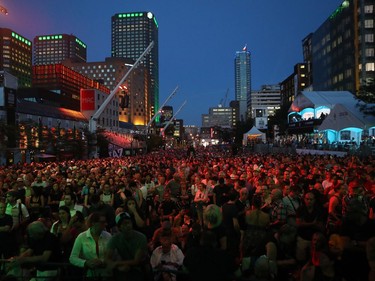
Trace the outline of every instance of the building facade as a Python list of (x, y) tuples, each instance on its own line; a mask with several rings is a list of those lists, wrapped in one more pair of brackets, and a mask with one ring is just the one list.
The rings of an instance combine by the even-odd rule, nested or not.
[(252, 91), (251, 98), (251, 116), (255, 121), (256, 127), (259, 129), (266, 129), (268, 122), (268, 117), (274, 115), (276, 110), (280, 109), (281, 102), (280, 85), (276, 84), (277, 85), (263, 85), (259, 91)]
[(202, 127), (216, 127), (214, 126), (225, 128), (234, 128), (236, 125), (236, 109), (231, 107), (225, 107), (219, 106), (217, 107), (213, 107), (209, 108), (209, 113), (207, 114), (202, 114)]
[(10, 29), (6, 28), (0, 28), (0, 70), (6, 71), (14, 76), (18, 78), (18, 87), (30, 87), (32, 83), (32, 42), (14, 31)]
[(363, 86), (374, 85), (375, 71), (375, 6), (373, 0), (345, 0), (313, 34), (311, 39), (312, 49), (312, 61), (313, 87), (314, 91), (326, 91), (330, 90), (343, 91), (349, 91), (356, 94)]
[(248, 110), (251, 106), (251, 66), (250, 53), (246, 47), (241, 51), (237, 51), (235, 57), (235, 100), (239, 102), (239, 115), (240, 121), (245, 121), (248, 117)]
[(159, 109), (159, 79), (158, 34), (158, 24), (154, 15), (150, 12), (134, 12), (130, 13), (119, 13), (112, 16), (112, 33), (111, 56), (113, 57), (130, 58), (134, 60), (138, 59), (151, 42), (154, 41), (154, 46), (149, 54), (145, 58), (143, 64), (147, 69), (149, 73), (147, 85), (151, 100), (151, 110), (150, 115), (153, 116)]
[(87, 58), (87, 47), (85, 43), (74, 35), (62, 34), (56, 34), (52, 35), (44, 35), (36, 36), (33, 41), (34, 45), (34, 49), (33, 64), (36, 65), (58, 64), (66, 59), (70, 59), (75, 62), (86, 62)]
[[(139, 66), (133, 70), (121, 86), (116, 95), (119, 100), (119, 121), (141, 126), (146, 125), (151, 118), (151, 98), (148, 90), (148, 72), (146, 68), (142, 66)], [(66, 60), (62, 63), (75, 71), (85, 76), (102, 84), (112, 90), (116, 87), (121, 80), (128, 71), (134, 62), (132, 59), (118, 58), (107, 58), (102, 62), (75, 63), (68, 60)]]
[(296, 95), (301, 91), (305, 89), (310, 86), (309, 69), (308, 63), (299, 63), (294, 66), (294, 72), (290, 75), (280, 83), (281, 101), (281, 105), (289, 106), (293, 102)]
[(69, 104), (62, 106), (72, 110), (80, 111), (80, 92), (81, 88), (88, 89), (97, 89), (109, 95), (110, 90), (102, 84), (87, 77), (61, 64), (52, 64), (48, 65), (37, 65), (33, 66), (33, 87), (48, 89), (57, 95), (63, 96), (71, 101)]

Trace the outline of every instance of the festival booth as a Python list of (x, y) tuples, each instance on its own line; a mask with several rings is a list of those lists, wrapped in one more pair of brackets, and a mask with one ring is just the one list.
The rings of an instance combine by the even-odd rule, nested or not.
[(266, 134), (257, 129), (254, 125), (247, 133), (243, 134), (243, 144), (244, 146), (256, 144), (254, 143), (265, 143), (266, 141)]
[(315, 142), (330, 144), (344, 142), (355, 142), (358, 146), (364, 135), (370, 136), (374, 134), (374, 117), (361, 111), (360, 107), (365, 105), (365, 103), (355, 98), (353, 94), (347, 91), (302, 91), (298, 93), (289, 109), (288, 120), (288, 134), (310, 134), (310, 138), (314, 139)]
[(328, 116), (322, 123), (318, 129), (322, 131), (326, 132), (327, 137), (330, 142), (336, 141), (342, 143), (354, 143), (358, 145), (366, 136), (370, 137), (374, 137), (375, 125), (375, 115), (367, 114), (360, 110), (359, 106), (362, 104), (354, 104), (347, 106), (339, 103), (334, 106), (331, 112)]

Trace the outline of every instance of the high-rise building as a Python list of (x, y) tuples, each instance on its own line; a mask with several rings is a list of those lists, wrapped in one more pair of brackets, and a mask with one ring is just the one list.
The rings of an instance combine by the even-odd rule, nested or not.
[(30, 87), (32, 83), (32, 42), (24, 37), (13, 31), (7, 28), (0, 28), (0, 70), (3, 70), (18, 78), (18, 87)]
[(285, 79), (280, 83), (281, 97), (281, 104), (285, 106), (290, 106), (297, 94), (301, 91), (309, 87), (309, 76), (310, 78), (309, 71), (309, 63), (307, 62), (305, 63), (299, 63), (294, 66), (294, 72)]
[(245, 121), (248, 117), (248, 111), (251, 106), (251, 68), (250, 53), (245, 45), (242, 51), (237, 51), (235, 57), (235, 100), (239, 102), (239, 115), (240, 121)]
[(151, 99), (151, 115), (153, 116), (159, 109), (159, 87), (158, 54), (158, 23), (152, 12), (133, 12), (129, 13), (119, 13), (112, 16), (112, 38), (111, 57), (117, 57), (130, 58), (135, 60), (139, 58), (140, 56), (153, 40), (154, 46), (149, 54), (144, 58), (143, 65), (149, 70), (149, 82), (147, 83)]
[(255, 121), (255, 126), (259, 129), (266, 129), (268, 126), (268, 117), (274, 115), (275, 111), (279, 109), (281, 104), (280, 85), (276, 84), (277, 85), (262, 85), (260, 90), (256, 91), (252, 91), (251, 98), (251, 116)]
[(53, 35), (44, 35), (36, 36), (33, 41), (34, 45), (34, 65), (58, 64), (62, 62), (63, 60), (68, 59), (72, 60), (74, 62), (86, 62), (87, 56), (87, 46), (80, 39), (73, 35), (63, 34), (57, 34)]
[(327, 91), (331, 90), (340, 91), (349, 91), (353, 93), (357, 93), (361, 87), (365, 86), (374, 85), (375, 73), (375, 13), (375, 9), (374, 0), (345, 0), (311, 36), (313, 91)]
[[(151, 106), (150, 96), (148, 91), (147, 82), (149, 74), (146, 68), (142, 66), (139, 66), (133, 70), (121, 86), (116, 94), (119, 100), (119, 121), (133, 124), (143, 126), (147, 124), (151, 118), (150, 114)], [(85, 76), (102, 84), (112, 90), (116, 87), (121, 80), (128, 71), (134, 62), (132, 59), (118, 58), (107, 58), (102, 62), (73, 63), (69, 60), (65, 60), (63, 64)]]
[(207, 114), (202, 114), (202, 127), (216, 127), (214, 126), (225, 128), (234, 128), (236, 125), (236, 109), (231, 107), (225, 107), (219, 106), (217, 107), (213, 107), (209, 108), (209, 113)]

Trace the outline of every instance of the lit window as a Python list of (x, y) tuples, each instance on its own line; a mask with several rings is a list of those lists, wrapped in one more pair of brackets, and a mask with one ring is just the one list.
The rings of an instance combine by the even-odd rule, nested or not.
[(366, 63), (366, 71), (375, 71), (375, 63)]

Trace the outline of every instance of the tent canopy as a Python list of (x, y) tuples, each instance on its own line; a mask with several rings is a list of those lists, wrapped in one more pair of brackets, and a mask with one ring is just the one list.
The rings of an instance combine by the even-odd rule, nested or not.
[(317, 108), (321, 106), (326, 106), (332, 109), (336, 103), (340, 103), (347, 108), (351, 108), (355, 106), (358, 101), (353, 94), (348, 91), (302, 91), (298, 93), (289, 109), (289, 113), (292, 112), (299, 112), (306, 108)]
[(368, 129), (375, 126), (375, 117), (369, 114), (367, 115), (362, 112), (357, 108), (351, 108), (351, 110), (341, 104), (336, 104), (329, 115), (325, 119), (319, 127), (319, 131), (327, 130), (329, 129), (333, 130), (338, 131), (342, 130), (346, 128), (352, 127), (364, 129)]
[(246, 147), (248, 139), (259, 139), (264, 142), (266, 141), (266, 134), (257, 129), (254, 125), (248, 132), (243, 135), (243, 143)]

